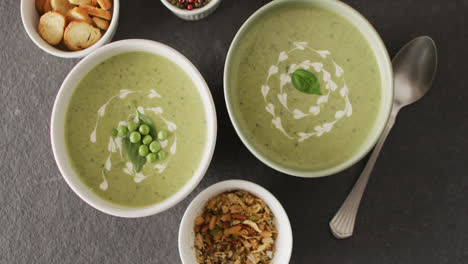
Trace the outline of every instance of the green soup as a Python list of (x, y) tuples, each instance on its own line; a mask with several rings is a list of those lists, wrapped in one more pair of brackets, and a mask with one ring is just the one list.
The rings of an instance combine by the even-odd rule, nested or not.
[[(258, 18), (249, 25), (234, 50), (228, 81), (230, 87), (228, 91), (234, 115), (247, 140), (265, 158), (285, 167), (302, 171), (326, 169), (337, 165), (349, 159), (363, 144), (369, 136), (375, 123), (381, 102), (381, 78), (375, 57), (367, 41), (357, 28), (345, 19), (334, 13), (318, 7), (304, 4), (298, 5), (284, 4)], [(319, 79), (322, 95), (307, 94), (295, 89), (291, 81), (292, 73), (299, 68), (312, 72)]]
[[(186, 73), (174, 63), (166, 58), (150, 53), (138, 52), (122, 53), (107, 59), (92, 69), (80, 82), (72, 96), (67, 110), (65, 128), (66, 146), (70, 163), (82, 182), (101, 198), (116, 204), (129, 207), (142, 207), (163, 201), (178, 191), (187, 183), (198, 167), (205, 148), (207, 123), (202, 100), (195, 85)], [(128, 105), (134, 104), (138, 109), (152, 120), (157, 130), (168, 130), (168, 138), (159, 142), (166, 155), (166, 159), (151, 163), (147, 161), (138, 173), (122, 143), (122, 137), (112, 135), (112, 129), (136, 119), (135, 115), (136, 111)]]

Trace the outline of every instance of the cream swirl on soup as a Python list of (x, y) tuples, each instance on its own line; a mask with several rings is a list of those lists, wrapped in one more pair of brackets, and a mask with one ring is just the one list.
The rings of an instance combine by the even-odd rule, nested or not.
[[(66, 115), (65, 134), (66, 146), (71, 166), (84, 184), (97, 195), (108, 201), (122, 206), (135, 207), (147, 206), (164, 200), (180, 190), (192, 176), (198, 167), (207, 142), (206, 134), (207, 124), (206, 115), (201, 97), (193, 82), (181, 68), (167, 58), (146, 52), (131, 52), (120, 54), (105, 60), (90, 70), (77, 86), (68, 106)], [(163, 130), (168, 132), (167, 139), (158, 141), (161, 148), (167, 153), (165, 159), (146, 163), (137, 170), (124, 146), (124, 137), (113, 137), (111, 131), (121, 125), (127, 126), (135, 120), (136, 110), (151, 119), (157, 131)], [(133, 104), (137, 109), (131, 108)]]
[[(291, 139), (297, 139), (298, 142), (302, 142), (312, 136), (320, 136), (331, 131), (334, 125), (345, 116), (350, 117), (352, 114), (352, 106), (348, 97), (349, 91), (344, 76), (344, 71), (331, 57), (330, 51), (326, 50), (316, 50), (309, 47), (307, 42), (293, 42), (293, 48), (287, 51), (281, 51), (279, 55), (276, 64), (270, 66), (268, 72), (265, 83), (260, 88), (266, 104), (265, 110), (272, 115), (272, 122), (276, 128), (282, 132), (287, 137)], [(287, 95), (288, 97), (287, 87), (291, 88), (291, 76), (297, 69), (312, 70), (318, 74), (322, 74), (322, 79), (325, 84), (325, 88), (326, 94), (318, 97), (315, 104), (311, 104), (306, 110), (301, 110), (288, 105)], [(298, 131), (292, 131), (288, 132), (282, 125), (281, 117), (276, 115), (275, 110), (278, 106), (282, 107), (293, 116), (294, 119), (299, 120), (312, 116), (316, 116), (320, 114), (320, 109), (325, 106), (331, 94), (337, 90), (340, 83), (341, 85), (339, 91), (341, 98), (343, 96), (344, 108), (336, 112), (333, 119), (318, 125), (314, 127), (314, 131), (309, 133)], [(295, 63), (289, 63), (289, 54), (299, 51), (308, 51), (304, 57), (311, 58), (309, 59)], [(330, 72), (325, 69), (323, 63), (315, 57), (331, 60), (334, 66), (334, 72)], [(271, 77), (279, 75), (279, 86), (277, 82), (270, 85)], [(275, 102), (269, 98), (270, 93), (276, 95), (278, 104)], [(286, 69), (282, 73), (280, 70), (283, 64), (287, 65)], [(279, 87), (279, 91), (271, 91), (272, 87)], [(303, 100), (310, 100), (310, 96), (305, 95)], [(337, 82), (335, 78), (340, 78)]]

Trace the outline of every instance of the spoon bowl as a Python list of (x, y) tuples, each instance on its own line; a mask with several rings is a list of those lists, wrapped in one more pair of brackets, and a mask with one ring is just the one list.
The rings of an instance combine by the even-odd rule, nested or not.
[(400, 108), (418, 101), (430, 88), (436, 73), (437, 63), (437, 52), (435, 42), (429, 37), (423, 36), (415, 39), (406, 44), (396, 55), (392, 61), (394, 72), (394, 85), (395, 89), (394, 98), (394, 107)]

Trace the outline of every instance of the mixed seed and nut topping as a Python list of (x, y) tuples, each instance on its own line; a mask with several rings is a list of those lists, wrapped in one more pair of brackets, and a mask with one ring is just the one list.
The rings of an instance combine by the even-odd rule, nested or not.
[(203, 214), (195, 218), (195, 240), (194, 244), (198, 263), (205, 264), (267, 264), (271, 262), (275, 250), (274, 246), (277, 235), (277, 231), (273, 222), (274, 216), (264, 201), (245, 191), (233, 191), (223, 193), (209, 200), (205, 206)]

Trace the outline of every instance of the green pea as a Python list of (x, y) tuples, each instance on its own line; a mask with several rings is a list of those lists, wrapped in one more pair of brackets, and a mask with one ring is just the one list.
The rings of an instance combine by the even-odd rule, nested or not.
[(161, 150), (161, 151), (157, 153), (159, 161), (160, 160), (164, 160), (166, 157), (166, 152), (165, 152)]
[(143, 137), (142, 142), (143, 144), (148, 145), (152, 142), (152, 138), (151, 135), (147, 135)]
[(148, 135), (150, 131), (150, 127), (148, 125), (144, 124), (139, 127), (139, 132), (143, 135)]
[(144, 157), (144, 156), (148, 155), (149, 151), (148, 146), (146, 145), (140, 145), (139, 150), (138, 148), (139, 155)]
[(125, 136), (127, 134), (128, 130), (126, 126), (122, 125), (120, 126), (119, 126), (117, 130), (118, 130), (118, 135), (121, 136)]
[(158, 152), (161, 148), (160, 143), (157, 141), (153, 141), (149, 146), (150, 151), (154, 153)]
[(159, 140), (162, 140), (160, 141), (167, 139), (168, 135), (168, 132), (164, 130), (160, 130), (162, 131), (159, 131), (157, 135)]
[(133, 131), (135, 132), (130, 133), (130, 142), (132, 143), (136, 143), (140, 142), (141, 138), (141, 134), (139, 132)]
[(114, 136), (114, 137), (118, 135), (118, 130), (114, 128), (112, 130), (112, 136)]
[(147, 158), (147, 162), (151, 163), (155, 161), (156, 161), (157, 157), (156, 153), (150, 153), (145, 157)]
[(138, 126), (138, 124), (132, 121), (133, 122), (129, 122), (128, 127), (129, 131), (132, 132), (137, 130)]

